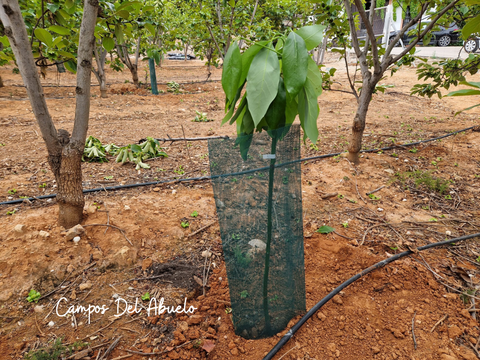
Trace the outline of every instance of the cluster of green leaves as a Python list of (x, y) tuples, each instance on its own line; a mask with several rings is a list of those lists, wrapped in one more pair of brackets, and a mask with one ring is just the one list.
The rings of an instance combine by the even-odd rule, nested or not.
[(202, 113), (198, 111), (194, 111), (196, 112), (196, 114), (195, 118), (191, 121), (196, 122), (207, 122), (214, 121), (213, 119), (209, 119), (207, 116), (207, 113)]
[(33, 302), (37, 303), (41, 296), (41, 294), (37, 291), (33, 289), (31, 289), (29, 293), (27, 298), (25, 299), (29, 302)]
[(95, 162), (108, 162), (107, 155), (112, 156), (116, 156), (116, 162), (120, 162), (123, 164), (130, 161), (136, 164), (136, 169), (144, 168), (147, 169), (151, 167), (149, 165), (144, 163), (143, 161), (149, 158), (161, 157), (167, 157), (167, 154), (156, 139), (149, 137), (143, 142), (140, 144), (132, 144), (122, 147), (121, 148), (113, 144), (103, 145), (100, 140), (92, 136), (89, 136), (86, 141), (84, 152), (82, 157), (82, 161)]
[(180, 85), (178, 83), (174, 81), (171, 81), (167, 83), (167, 92), (172, 92), (176, 94), (178, 94), (180, 91)]
[(473, 75), (479, 72), (480, 66), (480, 56), (472, 54), (470, 54), (467, 59), (447, 59), (429, 64), (426, 59), (419, 59), (423, 61), (419, 65), (417, 70), (418, 80), (423, 80), (428, 81), (422, 84), (417, 84), (412, 87), (411, 92), (412, 95), (416, 95), (432, 97), (433, 95), (437, 95), (440, 99), (442, 96), (441, 89), (448, 89), (452, 86), (457, 86), (462, 82), (466, 82), (466, 75)]
[(94, 162), (98, 162), (102, 163), (105, 162), (109, 162), (105, 155), (108, 153), (106, 149), (103, 145), (100, 140), (90, 135), (86, 140), (85, 145), (84, 152), (82, 156), (82, 161)]
[(158, 157), (168, 157), (167, 153), (161, 148), (159, 142), (155, 139), (148, 136), (146, 140), (140, 144), (131, 144), (118, 149), (115, 154), (117, 157), (115, 162), (120, 162), (123, 164), (130, 161), (136, 164), (136, 171), (142, 168), (147, 169), (151, 167), (143, 161), (147, 160), (146, 159)]
[(337, 69), (335, 68), (325, 68), (325, 70), (322, 69), (326, 66), (324, 65), (319, 65), (318, 67), (321, 74), (322, 80), (322, 89), (327, 90), (331, 89), (331, 85), (333, 84), (333, 77)]
[[(310, 0), (310, 2), (315, 4), (315, 9), (313, 13), (314, 14), (316, 23), (326, 25), (325, 34), (331, 42), (335, 41), (335, 47), (339, 47), (350, 46), (348, 40), (350, 32), (347, 16), (342, 2), (331, 0)], [(382, 5), (379, 5), (377, 0), (377, 7)]]
[[(286, 133), (298, 114), (305, 135), (315, 144), (318, 137), (317, 120), (319, 113), (317, 98), (322, 92), (322, 80), (320, 71), (308, 53), (321, 43), (325, 27), (321, 25), (314, 25), (301, 28), (275, 40), (275, 47), (273, 41), (261, 41), (251, 46), (242, 55), (236, 42), (230, 47), (225, 58), (224, 67), (222, 75), (222, 84), (226, 97), (226, 114), (221, 125), (229, 121), (231, 125), (236, 122), (238, 135), (237, 142), (240, 146), (242, 157), (246, 159), (254, 131), (268, 130), (270, 136), (283, 137)], [(280, 129), (280, 133), (275, 132)]]

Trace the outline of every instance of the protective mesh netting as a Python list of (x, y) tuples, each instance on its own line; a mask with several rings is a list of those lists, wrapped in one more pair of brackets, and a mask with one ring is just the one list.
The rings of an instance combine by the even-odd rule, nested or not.
[[(266, 257), (267, 229), (267, 213), (270, 159), (264, 159), (263, 155), (270, 154), (272, 141), (266, 132), (254, 134), (246, 162), (241, 158), (239, 146), (235, 146), (235, 140), (227, 139), (208, 140), (209, 156), (213, 187), (229, 284), (233, 319), (236, 334), (246, 338), (259, 338), (272, 336), (284, 329), (291, 318), (305, 311), (305, 287), (301, 176), (301, 163), (291, 161), (300, 159), (299, 126), (292, 126), (285, 138), (277, 143), (276, 162), (274, 173), (272, 205), (272, 236), (269, 260), (267, 304), (268, 313), (266, 317), (264, 297), (264, 281)], [(237, 143), (245, 139), (237, 138)]]

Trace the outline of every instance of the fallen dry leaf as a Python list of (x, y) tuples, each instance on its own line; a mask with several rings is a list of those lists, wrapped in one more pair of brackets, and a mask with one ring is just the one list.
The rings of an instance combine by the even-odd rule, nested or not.
[(203, 345), (202, 348), (208, 353), (210, 353), (215, 347), (215, 343), (213, 341), (209, 340), (205, 340)]

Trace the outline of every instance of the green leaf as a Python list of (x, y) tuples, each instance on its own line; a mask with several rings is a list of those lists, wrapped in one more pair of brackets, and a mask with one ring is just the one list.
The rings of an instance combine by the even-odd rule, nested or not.
[(296, 33), (301, 36), (304, 40), (306, 44), (307, 50), (311, 50), (318, 46), (322, 42), (323, 34), (325, 27), (324, 25), (313, 25), (309, 26), (306, 26), (296, 30)]
[(76, 63), (74, 60), (70, 60), (66, 62), (65, 61), (64, 65), (67, 70), (74, 74), (77, 72), (77, 68)]
[(145, 294), (141, 296), (141, 299), (145, 301), (146, 301), (150, 300), (150, 296), (149, 292), (146, 292)]
[(307, 76), (308, 61), (309, 57), (306, 47), (305, 41), (298, 35), (294, 32), (291, 32), (288, 37), (285, 43), (282, 56), (282, 67), (284, 78), (286, 91), (293, 97), (297, 95), (302, 87), (304, 86)]
[(116, 25), (115, 26), (115, 36), (117, 40), (118, 44), (122, 44), (124, 43), (124, 39), (122, 29), (120, 25), (118, 24)]
[(242, 132), (246, 134), (252, 134), (255, 128), (251, 114), (247, 106), (246, 108), (245, 106), (245, 112), (242, 119)]
[(464, 89), (460, 90), (451, 92), (445, 96), (467, 96), (476, 95), (480, 95), (480, 90), (468, 89)]
[(70, 34), (70, 30), (64, 27), (56, 25), (53, 25), (48, 28), (49, 30), (61, 35), (68, 35)]
[(286, 101), (286, 107), (285, 111), (286, 121), (286, 126), (293, 124), (298, 113), (298, 103), (296, 99), (297, 98), (291, 97), (287, 92)]
[(322, 86), (323, 80), (322, 81), (322, 76), (317, 65), (314, 60), (310, 57), (308, 59), (308, 70), (307, 77), (312, 84), (314, 89), (317, 96), (317, 97), (321, 95), (323, 90)]
[(235, 41), (229, 48), (226, 55), (223, 67), (222, 78), (222, 86), (226, 95), (227, 102), (230, 102), (234, 100), (238, 88), (240, 84), (240, 80), (242, 72), (242, 60), (239, 47)]
[(480, 15), (477, 15), (476, 17), (469, 20), (465, 25), (462, 30), (462, 35), (464, 39), (468, 39), (472, 34), (476, 33), (480, 33)]
[(235, 146), (240, 145), (240, 152), (243, 160), (246, 161), (248, 157), (247, 158), (249, 148), (252, 142), (253, 136), (253, 134), (250, 134), (240, 133), (240, 135), (236, 137)]
[(250, 67), (247, 77), (247, 86), (246, 90), (248, 106), (254, 122), (256, 127), (265, 115), (269, 106), (276, 96), (278, 91), (278, 84), (280, 77), (280, 68), (277, 55), (273, 50), (271, 42), (267, 47), (260, 50), (253, 60)]
[(61, 50), (60, 49), (57, 53), (63, 57), (71, 59), (76, 59), (76, 56), (68, 52)]
[(230, 125), (231, 125), (235, 122), (237, 122), (237, 124), (241, 124), (241, 122), (247, 108), (247, 102), (246, 95), (244, 95), (235, 114), (230, 121)]
[(480, 89), (480, 82), (473, 82), (461, 81), (460, 84), (463, 85), (474, 87)]
[(298, 108), (301, 125), (304, 131), (306, 137), (308, 137), (313, 143), (317, 143), (318, 135), (317, 120), (319, 113), (319, 107), (317, 102), (317, 98), (314, 87), (307, 77), (307, 80), (304, 87), (300, 92), (298, 96)]
[(228, 109), (228, 113), (227, 113), (222, 121), (221, 125), (222, 125), (229, 120), (232, 116), (234, 112), (237, 101), (240, 99), (241, 93), (243, 89), (245, 83), (243, 83), (241, 87), (238, 88), (237, 93), (233, 102), (230, 103), (229, 104), (227, 100), (226, 108), (226, 112)]
[(145, 13), (153, 11), (156, 8), (153, 6), (146, 6), (142, 8), (143, 13)]
[[(65, 6), (67, 9), (71, 9), (75, 4), (74, 0), (66, 0), (65, 2)], [(70, 12), (69, 13), (70, 15)]]
[(244, 84), (243, 83), (247, 77), (251, 64), (253, 59), (263, 47), (264, 46), (268, 45), (268, 41), (261, 41), (248, 48), (242, 55), (242, 75), (239, 82), (240, 84)]
[(0, 36), (0, 43), (1, 43), (6, 47), (10, 46), (9, 45), (9, 41), (7, 36), (5, 34), (4, 36)]
[(34, 32), (36, 38), (45, 44), (50, 47), (52, 47), (53, 43), (53, 38), (51, 34), (46, 30), (41, 28), (37, 28)]
[(105, 37), (104, 39), (103, 37), (102, 44), (103, 46), (106, 51), (109, 52), (115, 47), (115, 43), (113, 39), (109, 37)]
[(334, 228), (327, 226), (321, 226), (316, 232), (323, 234), (328, 234), (334, 232), (335, 230)]
[(136, 144), (132, 144), (131, 147), (132, 152), (135, 153), (141, 152), (142, 150), (140, 146)]
[(480, 106), (480, 104), (475, 104), (477, 105), (474, 105), (470, 107), (464, 109), (455, 113), (455, 117), (456, 116), (461, 113), (465, 111), (467, 111), (479, 106)]
[(146, 29), (150, 32), (152, 36), (155, 36), (156, 31), (154, 26), (152, 24), (148, 23), (146, 23), (145, 26)]
[(469, 6), (480, 5), (480, 0), (466, 0), (464, 1), (467, 6)]
[(136, 4), (140, 4), (140, 2), (136, 1), (131, 2), (133, 1), (129, 1), (122, 3), (117, 9), (117, 11), (124, 9), (130, 6), (132, 6)]
[(424, 45), (428, 45), (430, 43), (432, 36), (432, 34), (431, 33), (427, 33), (423, 38), (422, 42), (423, 42)]
[(60, 5), (56, 4), (47, 4), (46, 6), (49, 11), (53, 13), (54, 13), (59, 9)]
[(70, 17), (70, 16), (65, 10), (61, 9), (59, 9), (57, 14), (56, 15), (60, 14), (64, 19), (69, 19)]
[(269, 130), (275, 130), (281, 128), (285, 126), (286, 118), (286, 91), (284, 81), (281, 77), (278, 86), (278, 91), (277, 95), (271, 104), (267, 111), (265, 115), (265, 119)]
[(122, 18), (126, 20), (128, 20), (128, 19), (130, 15), (130, 13), (126, 10), (120, 10), (116, 12), (116, 15), (121, 17)]

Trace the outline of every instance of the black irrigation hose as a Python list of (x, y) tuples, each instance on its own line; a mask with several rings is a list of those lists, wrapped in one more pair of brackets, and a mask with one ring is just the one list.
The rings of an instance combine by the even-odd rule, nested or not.
[[(202, 83), (215, 82), (219, 82), (222, 80), (220, 79), (210, 79), (206, 80), (191, 81), (183, 82), (179, 82), (178, 84), (182, 85), (195, 84)], [(76, 87), (76, 85), (50, 85), (46, 84), (41, 86), (44, 87), (65, 88), (73, 87)], [(107, 84), (107, 86), (116, 85), (123, 85), (127, 83), (121, 82), (114, 82), (116, 83), (111, 83)], [(7, 86), (17, 87), (21, 87), (25, 88), (25, 85), (22, 85), (15, 84), (11, 85), (4, 85)], [(168, 82), (157, 82), (157, 85), (168, 85)], [(101, 86), (98, 84), (91, 84), (91, 87), (96, 87)], [(171, 80), (174, 81), (176, 80)]]
[[(336, 295), (341, 291), (362, 277), (374, 270), (385, 266), (390, 263), (413, 253), (415, 251), (407, 250), (384, 260), (362, 271), (346, 281), (332, 291), (312, 308), (308, 311), (306, 315), (301, 318), (282, 338), (274, 347), (262, 360), (271, 360), (275, 355), (292, 337), (303, 325), (311, 317), (322, 307)], [(430, 244), (417, 248), (418, 251), (421, 251), (444, 245), (469, 239), (476, 237), (480, 237), (480, 233), (474, 233), (476, 234), (467, 235), (445, 241)]]
[[(235, 173), (210, 176), (205, 176), (194, 178), (189, 178), (141, 183), (114, 186), (97, 188), (84, 190), (83, 193), (87, 193), (104, 191), (124, 189), (145, 186), (157, 185), (172, 182), (184, 182), (204, 180), (208, 180), (235, 175), (241, 175), (269, 169), (269, 165), (265, 167), (258, 168)], [(397, 145), (376, 149), (363, 150), (360, 152), (365, 153), (388, 150), (410, 146), (418, 145), (419, 144), (433, 141), (451, 136), (474, 128), (474, 126), (467, 128), (450, 133), (439, 137), (407, 144)], [(300, 159), (274, 165), (276, 167), (280, 167), (303, 161), (327, 158), (337, 156), (343, 153), (334, 153)], [(37, 197), (28, 198), (29, 201), (41, 199), (55, 198), (57, 194), (50, 194)], [(0, 202), (0, 205), (10, 205), (22, 203), (25, 199), (18, 199), (4, 202)]]

